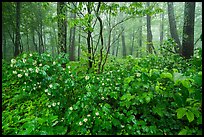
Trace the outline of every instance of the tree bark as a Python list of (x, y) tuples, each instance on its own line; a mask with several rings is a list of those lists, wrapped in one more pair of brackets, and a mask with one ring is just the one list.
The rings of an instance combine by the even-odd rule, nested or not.
[(194, 52), (194, 30), (195, 14), (195, 2), (185, 2), (184, 17), (184, 22), (183, 33), (182, 50), (182, 56), (183, 56), (188, 59), (192, 57)]
[(174, 47), (175, 52), (180, 54), (181, 52), (181, 45), (177, 31), (176, 20), (175, 21), (174, 11), (173, 2), (169, 2), (167, 3), (168, 5), (168, 15), (169, 19), (170, 31), (171, 36), (177, 44), (178, 45)]
[[(127, 53), (126, 55), (126, 50), (125, 39), (125, 35), (123, 30), (121, 38), (122, 40), (122, 49), (123, 57), (126, 57)], [(123, 25), (122, 28), (121, 26), (122, 30), (124, 29)]]
[[(152, 40), (151, 24), (151, 16), (149, 15), (147, 15), (147, 52), (152, 54), (152, 49), (153, 45)], [(150, 5), (149, 1), (148, 3), (147, 1), (147, 7), (151, 6)]]
[(18, 56), (20, 52), (20, 48), (19, 50), (20, 46), (20, 8), (21, 4), (20, 6), (21, 3), (20, 2), (16, 2), (16, 33), (15, 44), (14, 57)]

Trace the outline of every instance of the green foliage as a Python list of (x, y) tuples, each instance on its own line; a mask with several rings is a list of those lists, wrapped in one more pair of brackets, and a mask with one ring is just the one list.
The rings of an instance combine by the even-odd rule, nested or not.
[[(9, 62), (3, 61), (2, 71), (4, 72), (2, 76), (2, 133), (11, 135), (18, 134), (22, 135), (26, 134), (45, 135), (59, 135), (63, 134), (74, 135), (147, 135), (151, 135), (202, 134), (202, 103), (202, 64), (197, 61), (195, 62), (198, 58), (186, 61), (176, 56), (167, 56), (166, 58), (157, 56), (149, 56), (145, 58), (136, 58), (128, 57), (125, 59), (114, 59), (114, 61), (108, 61), (108, 64), (103, 73), (99, 74), (91, 73), (87, 73), (87, 69), (82, 62), (69, 62), (68, 57), (60, 55), (53, 59), (48, 53), (39, 55), (35, 53), (30, 54), (24, 53)], [(60, 65), (66, 63), (65, 69)]]

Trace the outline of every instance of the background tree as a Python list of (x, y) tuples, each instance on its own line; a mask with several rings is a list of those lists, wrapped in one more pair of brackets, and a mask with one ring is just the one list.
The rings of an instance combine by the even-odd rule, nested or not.
[(184, 21), (183, 34), (182, 51), (182, 55), (186, 58), (188, 59), (192, 57), (194, 52), (194, 28), (195, 12), (195, 2), (185, 2), (184, 17)]

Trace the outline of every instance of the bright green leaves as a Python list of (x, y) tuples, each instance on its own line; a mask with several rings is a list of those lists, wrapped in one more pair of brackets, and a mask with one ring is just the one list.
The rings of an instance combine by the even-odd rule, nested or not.
[[(184, 118), (182, 117), (186, 115), (187, 118), (189, 122), (192, 122), (194, 120), (194, 113), (195, 113), (197, 112), (195, 110), (193, 114), (193, 111), (192, 113), (191, 109), (184, 108), (180, 108), (176, 110), (177, 114), (177, 118), (179, 119)], [(198, 114), (196, 114), (196, 115), (197, 115)]]
[(186, 114), (186, 108), (180, 108), (176, 110), (177, 114), (177, 118), (180, 119)]
[(194, 115), (189, 109), (186, 113), (187, 118), (189, 122), (192, 122), (194, 119)]
[(160, 74), (160, 77), (163, 78), (167, 78), (171, 80), (173, 80), (172, 74), (168, 72), (164, 72)]
[(136, 96), (129, 94), (131, 93), (127, 93), (123, 95), (120, 99), (121, 100), (125, 100), (129, 101), (135, 97)]

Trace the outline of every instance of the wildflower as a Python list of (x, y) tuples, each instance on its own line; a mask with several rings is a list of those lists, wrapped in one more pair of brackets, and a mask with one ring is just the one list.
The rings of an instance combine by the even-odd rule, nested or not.
[(86, 118), (82, 121), (87, 122), (88, 119)]
[(17, 72), (15, 71), (13, 71), (13, 74), (17, 74)]
[(107, 79), (107, 81), (110, 81), (110, 79)]
[(22, 90), (25, 91), (25, 89)]
[(88, 80), (89, 78), (89, 76), (85, 76), (85, 79)]
[(103, 97), (100, 99), (104, 100), (106, 98)]
[(73, 108), (72, 107), (69, 108), (72, 112)]
[(48, 95), (50, 95), (52, 94), (48, 92)]
[(120, 76), (118, 79), (119, 80), (121, 80)]
[(104, 83), (101, 84), (104, 86)]
[(90, 114), (88, 114), (87, 117), (90, 117)]
[(71, 73), (71, 71), (68, 72)]
[(49, 109), (51, 106), (52, 105), (48, 105)]
[(27, 62), (26, 61), (26, 59), (23, 59), (23, 63)]
[(32, 56), (32, 54), (28, 54), (30, 55), (31, 58)]
[(68, 69), (70, 69), (70, 66), (68, 66)]
[(18, 77), (21, 78), (23, 76), (20, 74), (18, 74)]
[(56, 62), (54, 60), (53, 65), (56, 65)]
[(60, 102), (57, 102), (57, 105), (60, 105)]
[(26, 84), (26, 82), (23, 83)]
[(25, 76), (28, 76), (28, 73), (25, 73)]
[(14, 64), (16, 63), (16, 60), (15, 59), (11, 59), (11, 63)]
[(140, 73), (136, 73), (137, 77), (140, 77), (142, 75)]
[(80, 126), (84, 124), (80, 121), (79, 124)]
[(48, 86), (51, 88), (54, 86), (51, 84)]
[(39, 64), (39, 66), (42, 66), (42, 64)]
[(97, 117), (99, 114), (98, 112), (95, 113)]
[(48, 89), (45, 89), (45, 92), (48, 92)]
[(39, 68), (36, 68), (36, 73), (40, 72), (39, 71)]
[(33, 71), (33, 69), (31, 68), (29, 68), (29, 71)]
[(13, 67), (13, 64), (9, 65), (12, 67)]
[(97, 79), (98, 80), (99, 80), (98, 76)]
[(56, 106), (56, 103), (51, 104), (54, 106)]
[(122, 125), (121, 124), (121, 128), (124, 128), (126, 126)]
[(65, 68), (63, 68), (63, 71), (65, 71)]
[(36, 87), (34, 87), (33, 90), (36, 90)]
[(39, 87), (40, 88), (41, 88), (40, 84)]

